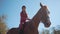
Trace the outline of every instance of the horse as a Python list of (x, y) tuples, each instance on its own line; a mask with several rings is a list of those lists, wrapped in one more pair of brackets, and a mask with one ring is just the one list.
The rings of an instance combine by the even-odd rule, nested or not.
[[(24, 30), (24, 34), (39, 34), (38, 29), (39, 23), (43, 23), (45, 27), (48, 27), (46, 28), (50, 27), (51, 23), (49, 15), (50, 14), (46, 5), (43, 5), (40, 3), (41, 8), (40, 8), (36, 14), (30, 21), (26, 22)], [(20, 34), (19, 31), (19, 29), (17, 28), (13, 28), (9, 30), (8, 30), (7, 34)]]

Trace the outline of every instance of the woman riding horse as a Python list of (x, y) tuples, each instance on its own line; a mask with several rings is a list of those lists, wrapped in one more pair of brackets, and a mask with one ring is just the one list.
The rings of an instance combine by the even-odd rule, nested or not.
[(26, 22), (26, 20), (30, 20), (27, 15), (26, 10), (26, 6), (22, 6), (22, 12), (20, 13), (21, 19), (19, 27), (20, 31), (23, 31), (24, 27), (24, 25)]
[[(24, 30), (24, 34), (39, 34), (38, 29), (39, 23), (43, 22), (41, 23), (43, 23), (45, 27), (49, 27), (51, 24), (50, 19), (48, 14), (49, 14), (47, 6), (43, 5), (40, 3), (41, 8), (40, 8), (36, 14), (30, 21), (26, 23)], [(17, 28), (13, 28), (11, 29), (6, 33), (9, 34), (20, 34), (19, 31), (19, 29)]]

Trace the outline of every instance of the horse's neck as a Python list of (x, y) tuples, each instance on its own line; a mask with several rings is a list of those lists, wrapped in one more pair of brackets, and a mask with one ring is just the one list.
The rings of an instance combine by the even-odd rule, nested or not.
[(41, 20), (41, 8), (34, 17), (28, 22), (27, 21), (28, 24), (27, 25), (29, 26), (26, 33), (25, 31), (26, 34), (28, 32), (28, 34), (33, 33), (31, 34), (36, 34), (37, 33), (38, 34), (38, 29), (37, 31), (38, 27), (38, 26)]
[(32, 23), (34, 23), (37, 28), (41, 20), (41, 13), (42, 9), (40, 9), (37, 13), (32, 19)]

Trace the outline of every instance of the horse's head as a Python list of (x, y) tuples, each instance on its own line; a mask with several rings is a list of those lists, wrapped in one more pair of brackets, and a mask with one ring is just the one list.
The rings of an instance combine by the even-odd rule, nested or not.
[(41, 21), (44, 25), (45, 27), (49, 27), (51, 24), (49, 17), (49, 12), (47, 6), (43, 6), (40, 2), (41, 10)]

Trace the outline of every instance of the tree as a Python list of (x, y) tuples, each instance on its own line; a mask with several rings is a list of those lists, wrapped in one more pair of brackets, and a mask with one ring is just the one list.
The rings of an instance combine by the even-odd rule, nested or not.
[(5, 21), (3, 21), (7, 18), (3, 15), (1, 16), (0, 17), (0, 34), (6, 34), (7, 30), (6, 29), (7, 27)]

